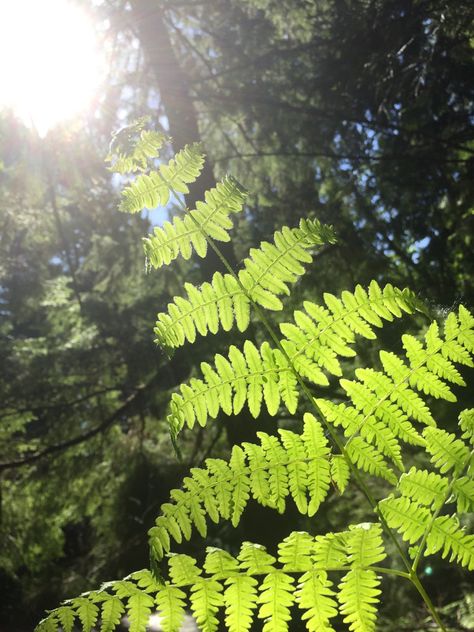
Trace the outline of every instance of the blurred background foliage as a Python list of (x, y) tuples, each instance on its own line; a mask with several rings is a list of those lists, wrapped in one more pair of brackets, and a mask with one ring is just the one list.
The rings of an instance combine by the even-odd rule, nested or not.
[[(53, 607), (62, 599), (149, 564), (146, 534), (167, 494), (189, 468), (210, 455), (225, 455), (232, 444), (253, 438), (257, 430), (297, 424), (293, 418), (262, 419), (258, 428), (245, 411), (236, 419), (218, 419), (209, 431), (184, 434), (182, 464), (174, 459), (164, 419), (171, 390), (198, 369), (200, 362), (239, 338), (237, 333), (208, 338), (168, 359), (153, 344), (154, 317), (188, 280), (203, 281), (219, 265), (215, 260), (180, 262), (172, 268), (146, 274), (140, 238), (177, 208), (129, 217), (116, 212), (121, 181), (111, 177), (104, 164), (111, 132), (139, 116), (149, 114), (154, 126), (172, 135), (174, 152), (193, 140), (202, 142), (207, 155), (206, 169), (185, 200), (190, 207), (223, 174), (232, 172), (251, 193), (227, 255), (233, 263), (284, 223), (294, 227), (301, 216), (314, 216), (334, 226), (340, 243), (320, 256), (276, 319), (284, 319), (301, 299), (317, 300), (325, 290), (334, 293), (374, 279), (412, 288), (438, 312), (460, 302), (472, 306), (474, 197), (473, 78), (474, 9), (469, 0), (226, 0), (83, 0), (112, 54), (107, 82), (93, 112), (40, 138), (7, 111), (0, 117), (0, 542), (0, 629), (29, 631), (45, 609)], [(298, 527), (321, 533), (369, 517), (357, 491), (341, 501), (335, 493), (314, 522), (290, 512), (283, 517), (256, 507), (248, 510), (238, 531), (222, 524), (212, 530), (207, 542), (232, 548), (245, 538), (271, 545)], [(425, 570), (426, 582), (454, 629), (474, 630), (473, 604), (466, 576), (438, 560)], [(386, 586), (385, 630), (428, 630), (424, 611), (396, 584)], [(384, 345), (396, 344), (401, 329), (394, 325), (382, 338)], [(377, 350), (363, 347), (358, 362), (371, 362)], [(196, 553), (204, 545), (197, 537), (182, 549)], [(452, 421), (437, 404), (437, 414), (447, 428)], [(330, 387), (335, 399), (341, 396), (335, 382)]]

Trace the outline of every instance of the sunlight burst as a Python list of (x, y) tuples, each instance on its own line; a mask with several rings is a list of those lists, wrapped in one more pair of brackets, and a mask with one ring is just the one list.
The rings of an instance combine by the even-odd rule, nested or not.
[(0, 2), (0, 107), (9, 107), (27, 124), (35, 128), (41, 136), (61, 121), (69, 119), (88, 106), (97, 92), (104, 70), (104, 57), (99, 53), (97, 41), (93, 26), (87, 16), (73, 3), (66, 0), (15, 0), (15, 2)]

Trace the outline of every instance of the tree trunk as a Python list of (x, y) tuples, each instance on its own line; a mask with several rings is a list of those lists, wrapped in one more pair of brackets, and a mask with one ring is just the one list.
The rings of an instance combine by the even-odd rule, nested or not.
[[(202, 142), (199, 130), (197, 114), (189, 93), (187, 78), (177, 59), (163, 16), (163, 9), (157, 0), (132, 0), (131, 4), (133, 17), (138, 30), (138, 35), (145, 54), (154, 71), (161, 99), (168, 121), (174, 152), (181, 150), (187, 143)], [(186, 203), (189, 208), (194, 208), (196, 201), (204, 199), (204, 192), (216, 185), (212, 162), (207, 155), (204, 168), (198, 180), (189, 187), (190, 191), (186, 198)], [(208, 278), (214, 271), (223, 269), (222, 263), (210, 248), (205, 260), (199, 263), (204, 276)], [(219, 244), (220, 248), (233, 267), (236, 261), (233, 249), (229, 244)]]

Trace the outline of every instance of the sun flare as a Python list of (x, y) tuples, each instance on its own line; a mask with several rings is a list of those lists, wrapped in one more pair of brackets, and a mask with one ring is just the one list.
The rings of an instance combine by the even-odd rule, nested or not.
[(88, 106), (97, 93), (104, 70), (104, 58), (100, 53), (93, 25), (84, 12), (74, 3), (63, 0), (7, 0), (0, 3), (0, 107), (10, 107), (26, 124), (35, 128), (41, 136), (61, 121), (69, 119)]

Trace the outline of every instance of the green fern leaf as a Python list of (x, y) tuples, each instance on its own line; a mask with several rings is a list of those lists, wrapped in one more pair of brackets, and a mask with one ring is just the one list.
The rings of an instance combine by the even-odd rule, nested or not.
[[(399, 470), (403, 470), (404, 468), (401, 456), (401, 447), (395, 435), (382, 419), (377, 419), (375, 414), (380, 401), (365, 384), (359, 382), (341, 379), (340, 384), (354, 403), (355, 407), (348, 407), (343, 404), (336, 407), (330, 402), (324, 402), (322, 405), (329, 419), (336, 425), (342, 425), (346, 436), (352, 436), (360, 433), (363, 439), (369, 443), (373, 443), (380, 453), (390, 458)], [(355, 371), (357, 376), (365, 380), (369, 369)], [(366, 414), (357, 413), (356, 408)]]
[(167, 584), (160, 587), (156, 596), (156, 601), (160, 617), (160, 625), (164, 632), (177, 632), (181, 627), (184, 618), (185, 610), (185, 594), (179, 587)]
[[(226, 242), (230, 240), (229, 231), (234, 226), (228, 214), (241, 212), (246, 195), (244, 191), (234, 179), (227, 177), (204, 195), (206, 202), (197, 202), (196, 210), (192, 210), (182, 218), (174, 218), (172, 223), (166, 221), (162, 227), (156, 227), (152, 236), (144, 239), (144, 250), (149, 262), (154, 268), (158, 268), (169, 263), (180, 255), (185, 259), (189, 259), (193, 250), (201, 257), (205, 257), (207, 253), (207, 244), (206, 235), (215, 240)], [(192, 309), (192, 305), (183, 299), (176, 299), (174, 306), (175, 313), (177, 306), (180, 311), (173, 315), (181, 323), (181, 327), (173, 327), (173, 334), (179, 333), (185, 328), (190, 336), (194, 325), (192, 317), (187, 312)], [(222, 286), (223, 278), (220, 274), (219, 279), (221, 293), (226, 297), (226, 289)], [(222, 303), (221, 310), (226, 305)]]
[(286, 454), (277, 437), (270, 436), (265, 433), (259, 432), (257, 435), (261, 441), (265, 456), (268, 462), (270, 497), (273, 506), (282, 514), (285, 508), (285, 500), (289, 492), (288, 483), (288, 475), (285, 463), (287, 459)]
[(71, 608), (67, 607), (61, 607), (56, 609), (55, 613), (57, 616), (64, 632), (72, 632), (74, 626), (75, 616), (74, 612)]
[(411, 502), (408, 497), (393, 498), (395, 497), (389, 497), (379, 502), (379, 508), (388, 524), (392, 528), (396, 529), (402, 536), (403, 540), (407, 541), (412, 544), (418, 541), (423, 535), (431, 517), (430, 511), (425, 507), (420, 507), (415, 503)]
[(264, 619), (263, 632), (285, 632), (288, 628), (288, 622), (291, 618), (290, 609), (294, 599), (294, 578), (280, 570), (274, 570), (264, 577), (258, 601), (261, 605), (258, 614), (259, 618)]
[(248, 501), (250, 486), (250, 482), (247, 475), (241, 475), (245, 470), (245, 455), (242, 449), (237, 446), (234, 446), (229, 465), (233, 474), (234, 482), (233, 493), (232, 491), (233, 504), (231, 516), (231, 522), (235, 528), (240, 520), (241, 515)]
[(293, 532), (279, 544), (278, 551), (279, 562), (282, 564), (283, 570), (290, 572), (300, 572), (310, 570), (312, 565), (311, 555), (314, 548), (314, 538), (305, 532)]
[(343, 578), (339, 587), (338, 597), (341, 604), (340, 613), (344, 615), (344, 622), (349, 623), (349, 629), (355, 632), (369, 632), (375, 629), (377, 611), (376, 606), (379, 601), (379, 596), (381, 592), (379, 588), (380, 581), (375, 572), (366, 568), (382, 560), (386, 557), (382, 541), (380, 525), (373, 525), (365, 523), (351, 528), (347, 538), (348, 560), (352, 568)]
[(200, 147), (197, 143), (180, 150), (169, 163), (160, 165), (158, 170), (147, 175), (141, 175), (122, 191), (122, 200), (118, 210), (130, 213), (136, 213), (145, 208), (153, 209), (158, 206), (165, 206), (168, 202), (171, 192), (187, 194), (189, 190), (187, 184), (195, 181), (201, 172), (204, 162), (204, 158), (200, 151)]
[(49, 614), (48, 616), (39, 622), (35, 629), (35, 632), (58, 632), (58, 621), (53, 614)]
[(455, 435), (438, 428), (426, 428), (424, 432), (424, 436), (426, 440), (426, 448), (431, 456), (431, 462), (439, 469), (442, 474), (454, 468), (456, 472), (462, 471), (467, 464), (470, 455), (469, 450), (465, 444), (460, 439), (456, 439)]
[(185, 586), (194, 583), (201, 574), (202, 571), (196, 565), (196, 561), (190, 556), (183, 554), (171, 554), (169, 560), (169, 571), (173, 584), (177, 586)]
[(298, 400), (298, 392), (296, 379), (282, 354), (277, 350), (272, 350), (266, 341), (259, 350), (252, 342), (247, 340), (244, 345), (244, 354), (234, 346), (229, 347), (228, 359), (216, 355), (214, 367), (206, 363), (201, 364), (203, 379), (191, 378), (190, 382), (181, 385), (179, 394), (173, 393), (170, 405), (170, 412), (167, 419), (170, 429), (176, 434), (186, 423), (191, 429), (196, 421), (202, 426), (206, 425), (208, 418), (215, 418), (221, 409), (227, 414), (238, 414), (246, 401), (251, 415), (257, 418), (263, 401), (271, 414), (276, 415), (281, 398), (291, 413), (295, 412)]
[(152, 597), (146, 593), (137, 591), (137, 592), (129, 597), (127, 610), (130, 623), (130, 627), (129, 628), (130, 632), (142, 632), (148, 624), (151, 613), (154, 606), (154, 601)]
[(357, 567), (350, 570), (343, 578), (339, 586), (338, 598), (341, 604), (340, 611), (344, 618), (344, 622), (349, 624), (349, 629), (355, 632), (370, 632), (375, 629), (377, 611), (375, 605), (379, 601), (378, 597), (381, 592), (378, 587), (381, 582), (374, 571), (364, 569)]
[[(138, 123), (121, 130), (114, 137), (110, 147), (110, 151), (106, 159), (107, 161), (111, 162), (110, 170), (117, 173), (124, 174), (138, 171), (142, 171), (147, 168), (149, 159), (153, 159), (157, 158), (162, 145), (169, 140), (165, 134), (152, 130), (145, 130), (140, 128), (146, 121), (139, 121)], [(134, 136), (140, 131), (138, 139), (134, 140)]]
[(252, 496), (256, 501), (264, 506), (273, 504), (270, 499), (270, 491), (268, 465), (263, 448), (261, 446), (249, 443), (243, 443), (242, 446), (245, 451), (249, 466), (249, 478)]
[(366, 567), (374, 565), (386, 558), (382, 537), (382, 529), (380, 524), (366, 523), (362, 523), (358, 525), (352, 525), (349, 530), (346, 540), (347, 544), (348, 560), (351, 565), (356, 565)]
[(457, 509), (458, 513), (467, 513), (474, 510), (474, 482), (469, 476), (463, 476), (453, 482), (453, 491), (457, 501)]
[(461, 412), (459, 416), (459, 423), (460, 427), (463, 431), (462, 438), (467, 441), (474, 447), (474, 409), (466, 409)]
[(449, 485), (448, 480), (433, 472), (422, 470), (412, 467), (408, 473), (402, 475), (399, 482), (399, 489), (403, 496), (405, 496), (423, 505), (432, 505), (435, 509), (443, 505), (445, 501)]
[[(291, 495), (300, 512), (313, 515), (327, 494), (330, 482), (330, 451), (321, 426), (311, 414), (305, 414), (304, 419), (304, 428), (301, 436), (288, 430), (279, 430), (281, 440), (264, 433), (257, 433), (261, 444), (243, 443), (242, 447), (234, 446), (229, 465), (220, 459), (207, 459), (204, 468), (192, 468), (190, 477), (184, 478), (182, 490), (173, 490), (170, 495), (173, 502), (163, 504), (160, 515), (149, 532), (150, 543), (156, 560), (160, 560), (171, 547), (171, 538), (178, 542), (189, 538), (194, 525), (203, 537), (207, 531), (206, 522), (208, 518), (216, 522), (222, 519), (232, 519), (234, 526), (238, 523), (250, 496), (261, 504), (283, 512), (287, 496)], [(343, 473), (343, 465), (338, 469)]]
[(309, 632), (334, 632), (334, 628), (330, 625), (330, 619), (338, 615), (337, 604), (335, 600), (335, 593), (332, 589), (332, 584), (328, 579), (326, 573), (313, 568), (302, 575), (296, 594), (296, 601), (300, 609), (305, 610), (301, 618), (306, 622), (306, 626)]
[[(334, 236), (330, 228), (315, 221), (301, 220), (299, 227), (275, 232), (273, 245), (264, 241), (258, 249), (251, 249), (249, 258), (244, 259), (243, 268), (239, 273), (239, 282), (230, 274), (215, 273), (210, 283), (206, 282), (198, 289), (188, 283), (184, 285), (188, 298), (179, 297), (169, 304), (167, 312), (158, 314), (155, 328), (156, 342), (167, 349), (179, 347), (187, 341), (194, 342), (197, 332), (204, 337), (208, 332), (216, 333), (221, 326), (225, 331), (231, 330), (235, 318), (238, 329), (243, 332), (249, 324), (250, 302), (254, 301), (266, 309), (282, 310), (282, 304), (278, 296), (282, 294), (289, 294), (288, 284), (296, 281), (306, 270), (300, 263), (311, 263), (312, 259), (309, 251), (316, 246), (334, 242)], [(192, 211), (183, 220), (175, 219), (173, 225), (166, 222), (162, 228), (155, 229), (155, 236), (145, 240), (145, 251), (152, 264), (157, 267), (168, 263), (181, 253), (188, 259), (191, 254), (191, 237), (198, 235), (204, 240), (201, 231), (216, 239), (226, 242), (229, 238), (221, 223), (219, 234), (209, 230), (214, 224), (206, 220), (206, 214), (192, 215), (198, 211)], [(229, 192), (227, 186), (223, 200), (232, 200), (232, 212), (238, 211), (236, 197), (241, 207), (244, 198), (237, 184), (233, 183), (236, 192)], [(197, 249), (199, 256), (205, 256), (207, 250), (203, 242)], [(232, 225), (230, 221), (221, 211), (219, 215), (227, 218), (226, 226), (230, 229)]]
[(97, 622), (99, 611), (98, 607), (89, 599), (85, 597), (79, 597), (72, 600), (71, 601), (72, 606), (76, 609), (77, 614), (82, 625), (84, 632), (90, 632)]
[(214, 579), (225, 579), (235, 571), (238, 571), (238, 562), (231, 554), (224, 550), (214, 547), (207, 547), (206, 552), (206, 557), (204, 565), (204, 569), (208, 575), (212, 575)]
[(343, 455), (333, 455), (331, 459), (331, 463), (330, 470), (331, 478), (334, 483), (341, 494), (345, 491), (350, 477), (350, 469), (346, 459)]
[(353, 343), (357, 334), (370, 339), (376, 337), (371, 326), (382, 327), (382, 319), (390, 321), (402, 315), (401, 309), (406, 312), (411, 313), (418, 308), (418, 304), (413, 296), (406, 290), (402, 291), (390, 285), (380, 288), (374, 280), (370, 285), (368, 292), (359, 285), (352, 294), (344, 290), (341, 300), (327, 292), (324, 297), (327, 308), (307, 301), (304, 305), (305, 311), (295, 311), (294, 316), (296, 324), (288, 323), (281, 324), (280, 328), (288, 343), (292, 345), (288, 350), (293, 362), (302, 355), (314, 360), (334, 375), (340, 376), (342, 372), (337, 356), (352, 357), (355, 353), (348, 345)]
[(231, 481), (232, 474), (230, 469), (226, 462), (220, 459), (207, 459), (206, 464), (210, 473), (214, 478), (216, 482), (215, 491), (215, 496), (220, 515), (225, 519), (229, 519), (231, 508), (232, 493), (233, 487), (230, 481)]
[(225, 613), (225, 621), (229, 632), (246, 632), (251, 629), (253, 618), (253, 612), (256, 608), (257, 594), (257, 581), (252, 577), (240, 574), (235, 575), (227, 578), (225, 582), (226, 586), (224, 593)]
[(280, 429), (279, 433), (286, 451), (288, 462), (287, 468), (288, 472), (288, 484), (291, 495), (300, 513), (307, 513), (308, 505), (307, 499), (308, 475), (307, 452), (302, 438), (291, 431)]
[(248, 542), (244, 542), (239, 553), (238, 558), (241, 568), (245, 570), (249, 575), (255, 574), (260, 575), (266, 573), (270, 573), (274, 570), (273, 565), (276, 561), (276, 559), (266, 551), (265, 547), (261, 545)]
[(474, 570), (474, 535), (468, 535), (460, 528), (458, 520), (453, 516), (440, 516), (435, 519), (428, 534), (427, 538), (426, 555), (430, 555), (440, 551), (443, 558), (450, 557), (450, 561), (454, 560), (470, 570)]
[(391, 469), (387, 465), (379, 451), (359, 436), (355, 436), (352, 440), (346, 447), (346, 451), (351, 461), (363, 470), (374, 476), (382, 478), (395, 485), (397, 482), (397, 478)]
[(347, 536), (347, 531), (340, 533), (329, 533), (324, 536), (316, 536), (315, 541), (313, 557), (317, 566), (322, 569), (344, 566), (347, 560), (346, 542)]
[(102, 604), (100, 620), (101, 620), (101, 632), (113, 632), (119, 624), (124, 610), (123, 602), (117, 597), (104, 593), (104, 600)]
[(222, 584), (211, 578), (201, 578), (201, 576), (191, 588), (191, 595), (190, 599), (192, 612), (200, 629), (203, 632), (213, 632), (217, 629), (219, 621), (216, 615), (219, 608), (224, 602), (222, 594)]
[(304, 429), (302, 437), (309, 460), (307, 469), (308, 483), (307, 482), (310, 499), (308, 507), (308, 515), (313, 516), (327, 495), (330, 484), (330, 467), (328, 458), (330, 451), (321, 424), (309, 413), (304, 414)]

